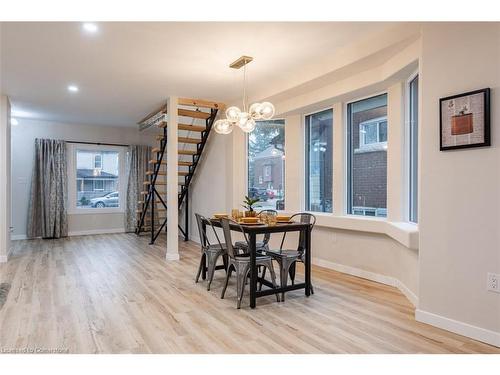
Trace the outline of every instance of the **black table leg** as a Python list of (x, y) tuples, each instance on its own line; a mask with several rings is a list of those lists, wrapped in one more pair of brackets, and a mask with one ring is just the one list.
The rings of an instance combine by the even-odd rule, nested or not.
[[(202, 256), (203, 267), (202, 268), (202, 280), (206, 280), (207, 274), (207, 258), (204, 253)], [(206, 233), (206, 224), (203, 220), (202, 222), (202, 227), (203, 233)], [(203, 246), (205, 246), (204, 239), (205, 238), (200, 238), (201, 244)]]
[(311, 229), (309, 226), (305, 231), (306, 252), (305, 253), (305, 294), (306, 296), (310, 296), (311, 286)]
[(249, 241), (250, 263), (250, 307), (255, 309), (256, 305), (257, 278), (258, 274), (257, 275), (256, 258), (256, 235), (251, 233), (249, 235)]

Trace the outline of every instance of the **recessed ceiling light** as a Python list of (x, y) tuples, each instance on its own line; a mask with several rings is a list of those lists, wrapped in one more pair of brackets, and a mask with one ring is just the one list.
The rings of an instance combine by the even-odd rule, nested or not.
[(69, 92), (73, 92), (75, 93), (79, 91), (79, 90), (78, 86), (74, 85), (69, 85), (67, 88)]
[(84, 23), (83, 26), (83, 28), (86, 32), (91, 33), (96, 33), (98, 30), (98, 26), (96, 24), (92, 23)]
[(18, 120), (14, 118), (11, 118), (10, 122), (12, 126), (17, 126), (18, 124)]

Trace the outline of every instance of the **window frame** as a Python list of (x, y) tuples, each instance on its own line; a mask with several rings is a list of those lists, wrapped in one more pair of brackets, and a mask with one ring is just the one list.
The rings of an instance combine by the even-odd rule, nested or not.
[[(344, 165), (345, 170), (344, 177), (345, 178), (344, 183), (345, 193), (344, 197), (345, 201), (343, 215), (352, 216), (362, 218), (372, 218), (376, 217), (382, 220), (387, 220), (387, 217), (367, 216), (352, 214), (353, 208), (352, 202), (353, 188), (351, 181), (352, 175), (352, 159), (351, 154), (354, 154), (354, 151), (351, 139), (351, 117), (349, 114), (349, 105), (358, 102), (368, 99), (383, 95), (389, 97), (387, 88), (380, 92), (374, 93), (345, 102), (343, 106), (344, 116), (344, 151), (345, 149), (344, 158), (345, 158)], [(386, 118), (388, 117), (389, 111), (389, 103), (387, 100), (387, 113)], [(388, 136), (389, 134), (389, 122), (388, 124)], [(382, 144), (387, 144), (387, 142), (383, 142)]]
[[(72, 143), (67, 145), (68, 150), (68, 163), (67, 167), (68, 181), (68, 214), (74, 215), (87, 214), (108, 214), (125, 213), (126, 203), (126, 188), (127, 180), (126, 171), (127, 147), (121, 146), (115, 146), (97, 145), (81, 143)], [(76, 154), (78, 150), (91, 151), (107, 151), (118, 152), (119, 164), (119, 207), (89, 208), (81, 208), (77, 207), (76, 180), (77, 172), (76, 164), (77, 160)]]
[[(274, 209), (280, 213), (286, 212), (287, 203), (286, 200), (287, 195), (286, 193), (287, 179), (286, 164), (287, 166), (286, 157), (287, 150), (286, 143), (287, 135), (286, 126), (286, 122), (287, 122), (285, 117), (280, 117), (276, 118), (273, 118), (269, 120), (256, 120), (256, 123), (260, 122), (273, 121), (283, 121), (283, 125), (285, 133), (284, 136), (284, 148), (285, 150), (283, 156), (284, 164), (282, 168), (283, 182), (284, 205), (285, 209), (283, 210)], [(245, 133), (244, 136), (245, 165), (244, 188), (244, 194), (245, 196), (249, 195), (249, 162), (250, 164), (249, 155), (249, 137), (251, 133)], [(259, 178), (259, 183), (265, 183), (265, 178), (264, 173)], [(271, 173), (272, 176), (272, 170)], [(259, 209), (259, 207), (256, 208)]]
[[(404, 98), (405, 104), (405, 157), (405, 184), (406, 188), (405, 197), (405, 219), (409, 223), (417, 225), (419, 213), (418, 210), (419, 190), (418, 186), (419, 176), (419, 164), (418, 160), (419, 154), (419, 131), (418, 127), (419, 123), (419, 105), (420, 77), (419, 69), (418, 69), (412, 73), (405, 82), (405, 94)], [(417, 125), (416, 144), (417, 148), (416, 153), (417, 160), (415, 166), (415, 161), (412, 155), (414, 145), (412, 144), (413, 136), (411, 127), (412, 115), (411, 101), (412, 97), (411, 90), (411, 84), (417, 78), (419, 84), (417, 94)], [(416, 167), (416, 186), (413, 186), (412, 173)], [(416, 208), (416, 221), (413, 220), (412, 212), (412, 208)], [(413, 193), (416, 193), (416, 202), (415, 202)]]
[[(333, 104), (328, 106), (303, 114), (302, 119), (302, 126), (303, 142), (302, 148), (303, 156), (303, 168), (302, 172), (304, 184), (303, 187), (302, 202), (301, 206), (304, 212), (308, 212), (317, 215), (334, 215), (335, 213), (334, 176), (335, 174), (333, 169), (334, 167), (335, 127), (335, 113)], [(309, 193), (309, 185), (308, 181), (309, 177), (309, 136), (307, 118), (312, 115), (327, 111), (329, 110), (332, 112), (332, 137), (331, 141), (332, 151), (332, 195), (331, 202), (332, 208), (331, 212), (325, 211), (314, 211), (310, 210)]]
[[(380, 123), (384, 122), (384, 120), (387, 124), (387, 116), (384, 116), (370, 120), (364, 121), (359, 124), (360, 129), (359, 132), (359, 141), (360, 146), (359, 149), (368, 148), (377, 145), (382, 145), (387, 144), (387, 140), (385, 141), (380, 141)], [(376, 133), (377, 135), (377, 141), (372, 143), (368, 143), (368, 145), (365, 141), (365, 136), (366, 132), (362, 133), (361, 130), (362, 127), (372, 123), (376, 123), (377, 129)]]

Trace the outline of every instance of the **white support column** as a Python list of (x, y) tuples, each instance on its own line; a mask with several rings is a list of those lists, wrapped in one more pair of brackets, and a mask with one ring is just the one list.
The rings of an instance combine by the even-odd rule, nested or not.
[(179, 242), (178, 225), (178, 217), (179, 213), (178, 208), (178, 97), (170, 97), (167, 102), (167, 146), (166, 148), (167, 168), (167, 243), (166, 260), (179, 260), (179, 255), (178, 246)]
[(10, 232), (11, 218), (11, 151), (10, 147), (11, 143), (10, 124), (10, 104), (8, 96), (0, 95), (0, 263), (7, 261), (11, 248)]

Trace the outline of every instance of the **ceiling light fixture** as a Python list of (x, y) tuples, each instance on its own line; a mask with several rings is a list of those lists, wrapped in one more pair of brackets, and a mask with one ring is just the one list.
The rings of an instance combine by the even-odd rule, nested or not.
[(79, 90), (78, 86), (74, 85), (68, 85), (67, 90), (70, 92), (75, 93), (79, 91)]
[(13, 118), (11, 118), (10, 122), (12, 126), (17, 126), (19, 123), (17, 119)]
[(83, 26), (83, 28), (86, 32), (91, 33), (96, 33), (98, 30), (98, 26), (96, 24), (92, 23), (84, 23)]
[(243, 108), (242, 110), (236, 106), (229, 107), (226, 111), (226, 119), (217, 120), (214, 125), (215, 131), (220, 134), (230, 134), (235, 126), (233, 125), (238, 125), (243, 132), (250, 133), (256, 128), (256, 120), (269, 120), (274, 116), (275, 110), (274, 106), (269, 102), (253, 103), (249, 108), (247, 104), (246, 85), (246, 65), (254, 59), (249, 56), (241, 56), (241, 57), (229, 65), (230, 68), (237, 69), (243, 68)]

